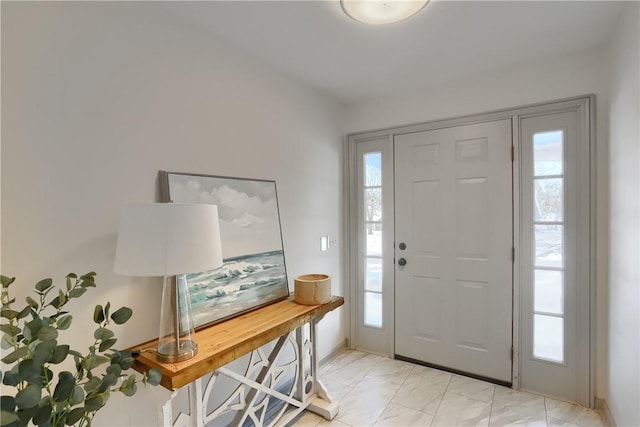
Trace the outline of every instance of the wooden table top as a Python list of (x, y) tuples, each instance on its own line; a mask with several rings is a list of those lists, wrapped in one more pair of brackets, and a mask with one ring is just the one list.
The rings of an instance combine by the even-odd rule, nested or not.
[(200, 330), (195, 333), (195, 339), (198, 344), (198, 354), (192, 358), (178, 363), (160, 363), (156, 357), (157, 339), (134, 346), (128, 351), (137, 351), (151, 349), (155, 351), (144, 351), (135, 357), (134, 369), (144, 372), (152, 368), (160, 369), (163, 374), (161, 385), (170, 390), (176, 390), (230, 362), (307, 323), (322, 316), (344, 304), (344, 297), (335, 296), (326, 304), (311, 306), (301, 305), (294, 302), (293, 295), (288, 298)]

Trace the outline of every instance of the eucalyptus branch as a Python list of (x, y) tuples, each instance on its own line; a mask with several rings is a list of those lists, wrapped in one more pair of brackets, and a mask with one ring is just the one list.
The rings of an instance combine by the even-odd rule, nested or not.
[[(133, 314), (131, 308), (122, 307), (112, 313), (109, 302), (105, 306), (97, 305), (94, 310), (93, 320), (97, 327), (93, 335), (93, 342), (84, 354), (58, 342), (59, 332), (69, 328), (74, 317), (64, 308), (71, 299), (80, 298), (88, 289), (95, 286), (95, 273), (91, 272), (79, 277), (73, 273), (67, 274), (65, 290), (57, 289), (57, 295), (49, 300), (48, 296), (55, 290), (51, 279), (43, 279), (36, 284), (34, 291), (38, 298), (25, 297), (27, 305), (19, 312), (11, 308), (16, 299), (10, 299), (9, 286), (15, 279), (1, 276), (2, 291), (0, 296), (2, 304), (0, 315), (3, 322), (0, 327), (3, 333), (2, 348), (13, 350), (1, 360), (12, 368), (2, 375), (2, 383), (17, 390), (16, 395), (2, 395), (2, 427), (24, 426), (29, 424), (58, 426), (69, 425), (85, 425), (90, 426), (96, 412), (106, 405), (111, 392), (119, 392), (131, 397), (137, 390), (137, 383), (158, 385), (162, 375), (157, 369), (141, 376), (134, 374), (127, 376), (123, 373), (130, 369), (135, 361), (130, 353), (122, 352), (112, 349), (117, 340), (110, 328), (112, 324), (121, 325), (127, 322)], [(66, 360), (68, 356), (74, 357), (76, 372), (62, 371), (57, 373), (57, 380), (51, 369)]]

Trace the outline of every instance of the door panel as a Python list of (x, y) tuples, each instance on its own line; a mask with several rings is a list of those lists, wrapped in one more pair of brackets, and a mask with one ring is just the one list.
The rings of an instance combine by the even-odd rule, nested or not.
[[(511, 119), (394, 136), (396, 260), (406, 258), (406, 266), (396, 265), (396, 298), (395, 351), (397, 355), (501, 381), (511, 382), (512, 310), (512, 196)], [(406, 250), (399, 249), (399, 242), (406, 243)]]

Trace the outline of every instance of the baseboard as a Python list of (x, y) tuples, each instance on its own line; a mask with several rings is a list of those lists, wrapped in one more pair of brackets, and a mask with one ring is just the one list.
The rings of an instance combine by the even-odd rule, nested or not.
[(610, 427), (615, 427), (617, 426), (605, 399), (595, 398), (595, 409), (601, 413), (603, 417), (606, 424)]
[(321, 366), (325, 364), (329, 361), (348, 349), (348, 341), (346, 338), (343, 343), (333, 348), (328, 355), (319, 360), (319, 365)]

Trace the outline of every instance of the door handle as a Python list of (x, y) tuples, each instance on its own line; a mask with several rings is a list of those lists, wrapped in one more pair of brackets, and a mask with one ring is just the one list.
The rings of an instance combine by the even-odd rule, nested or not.
[(398, 261), (398, 265), (400, 266), (404, 266), (408, 263), (407, 262), (405, 258), (400, 258)]

